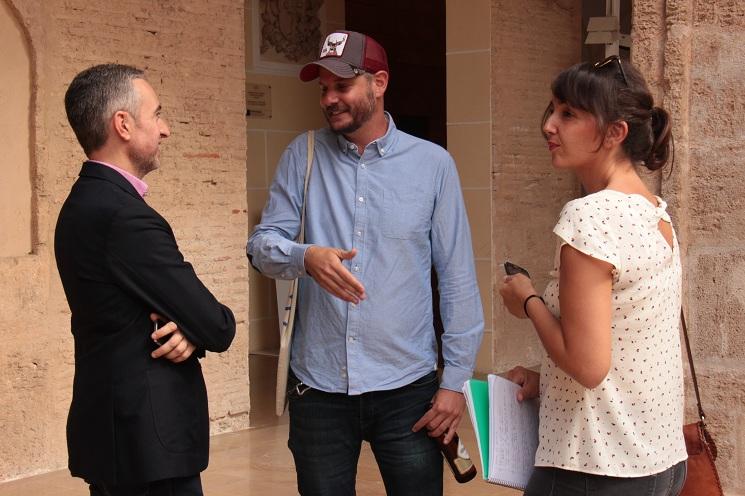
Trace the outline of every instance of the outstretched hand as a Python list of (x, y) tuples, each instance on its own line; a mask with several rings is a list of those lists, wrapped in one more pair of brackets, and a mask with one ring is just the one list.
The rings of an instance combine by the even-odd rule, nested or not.
[(365, 288), (341, 262), (353, 259), (357, 253), (357, 249), (343, 250), (339, 248), (324, 247), (312, 245), (305, 252), (304, 260), (306, 271), (322, 288), (331, 294), (347, 302), (357, 304), (366, 297)]
[[(174, 363), (179, 363), (188, 359), (192, 354), (196, 347), (186, 338), (178, 327), (177, 324), (171, 321), (156, 330), (151, 334), (151, 338), (157, 343), (162, 343), (158, 348), (151, 353), (152, 358), (158, 358), (163, 357)], [(165, 319), (156, 313), (151, 313), (150, 318), (152, 322), (161, 321), (165, 321)], [(171, 336), (164, 342), (165, 336)]]

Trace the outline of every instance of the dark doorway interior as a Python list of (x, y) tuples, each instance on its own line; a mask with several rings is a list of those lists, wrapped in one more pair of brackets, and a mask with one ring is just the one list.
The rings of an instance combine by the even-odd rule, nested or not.
[(345, 21), (347, 29), (364, 33), (372, 37), (382, 44), (388, 54), (391, 78), (385, 97), (385, 107), (392, 115), (398, 128), (408, 133), (436, 143), (446, 147), (445, 4), (445, 0), (345, 0)]
[[(390, 80), (385, 96), (385, 108), (391, 113), (398, 128), (410, 134), (446, 147), (447, 143), (446, 114), (446, 19), (445, 0), (345, 0), (345, 23), (347, 29), (367, 34), (377, 40), (385, 49), (389, 60)], [(439, 310), (439, 295), (437, 289), (437, 277), (433, 267), (432, 277), (434, 325), (440, 350), (443, 328)], [(438, 364), (442, 367), (443, 361), (441, 351)]]
[[(583, 0), (582, 5), (582, 31), (581, 35), (582, 43), (582, 60), (592, 62), (603, 60), (605, 57), (605, 45), (585, 45), (584, 41), (587, 35), (587, 28), (590, 17), (602, 17), (606, 15), (606, 10), (605, 2), (599, 2), (595, 0)], [(621, 0), (620, 7), (620, 16), (619, 21), (620, 33), (629, 35), (631, 32), (632, 8), (632, 0)], [(619, 56), (628, 61), (630, 58), (630, 48), (621, 46), (619, 49)]]

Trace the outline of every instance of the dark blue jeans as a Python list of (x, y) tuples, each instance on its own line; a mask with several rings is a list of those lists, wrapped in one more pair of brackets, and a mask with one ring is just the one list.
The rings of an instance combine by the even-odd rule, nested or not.
[[(381, 472), (387, 495), (392, 496), (441, 496), (443, 489), (443, 461), (436, 441), (428, 436), (425, 429), (415, 433), (411, 431), (412, 427), (428, 411), (432, 399), (439, 387), (436, 373), (432, 372), (408, 385), (394, 390), (370, 392), (353, 396), (309, 389), (300, 395), (293, 391), (289, 396), (290, 428), (288, 445), (294, 457), (299, 493), (303, 496), (355, 496), (355, 482), (362, 440), (369, 442)], [(290, 384), (297, 381), (290, 373)]]
[(523, 496), (678, 496), (683, 486), (686, 476), (686, 462), (683, 461), (660, 473), (648, 476), (630, 478), (612, 477), (565, 470), (549, 467), (536, 467), (533, 472)]

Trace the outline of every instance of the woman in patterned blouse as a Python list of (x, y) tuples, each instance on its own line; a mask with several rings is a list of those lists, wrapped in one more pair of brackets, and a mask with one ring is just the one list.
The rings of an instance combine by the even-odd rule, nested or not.
[(683, 385), (678, 324), (681, 301), (681, 268), (677, 240), (663, 200), (650, 192), (636, 171), (639, 165), (655, 171), (666, 165), (670, 151), (670, 116), (656, 105), (643, 78), (635, 67), (615, 56), (595, 64), (581, 63), (561, 72), (552, 84), (552, 99), (543, 117), (543, 131), (555, 168), (574, 172), (588, 195), (566, 204), (554, 229), (557, 245), (552, 278), (540, 297), (527, 276), (519, 274), (506, 277), (500, 291), (507, 309), (516, 317), (530, 319), (545, 351), (540, 374), (517, 366), (507, 376), (521, 386), (517, 400), (540, 396), (540, 426), (535, 468), (524, 495), (532, 496), (617, 495), (678, 495), (685, 479), (686, 450), (682, 434), (683, 412)]

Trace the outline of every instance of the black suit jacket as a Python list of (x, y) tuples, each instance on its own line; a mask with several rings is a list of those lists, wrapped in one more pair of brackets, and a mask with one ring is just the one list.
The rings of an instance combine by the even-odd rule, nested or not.
[[(168, 223), (140, 197), (132, 185), (114, 169), (87, 161), (61, 210), (55, 231), (55, 251), (58, 268), (71, 311), (71, 324), (75, 347), (75, 371), (72, 400), (67, 425), (69, 468), (72, 474), (94, 482), (114, 484), (137, 483), (196, 474), (205, 469), (208, 463), (209, 421), (206, 389), (198, 359), (206, 350), (219, 352), (226, 350), (235, 335), (235, 319), (230, 309), (219, 303), (197, 277), (191, 265), (184, 261)], [(177, 323), (182, 332), (199, 349), (187, 361), (175, 364), (163, 358), (154, 359), (149, 355), (158, 346), (149, 338), (154, 326), (148, 317), (153, 311)]]

